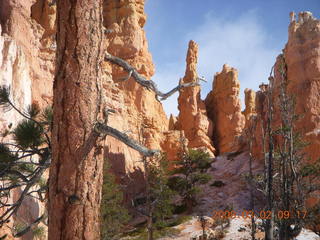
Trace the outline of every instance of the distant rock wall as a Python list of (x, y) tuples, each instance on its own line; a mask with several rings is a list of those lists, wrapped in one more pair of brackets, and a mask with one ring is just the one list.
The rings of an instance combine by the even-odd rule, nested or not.
[[(0, 86), (4, 86), (10, 87), (11, 93), (11, 100), (21, 109), (25, 109), (31, 102), (31, 94), (32, 82), (30, 76), (29, 64), (26, 57), (23, 52), (21, 48), (17, 44), (10, 36), (6, 35), (1, 35), (1, 25), (0, 28)], [(1, 123), (0, 130), (7, 129), (8, 125), (13, 123), (13, 128), (18, 120), (22, 119), (22, 116), (13, 109), (9, 109), (1, 108), (0, 123)]]

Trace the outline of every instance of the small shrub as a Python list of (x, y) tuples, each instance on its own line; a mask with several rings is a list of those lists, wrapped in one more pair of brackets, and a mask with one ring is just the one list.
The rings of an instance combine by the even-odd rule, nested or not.
[(182, 204), (180, 205), (174, 205), (173, 214), (181, 214), (187, 211), (187, 207), (186, 204)]

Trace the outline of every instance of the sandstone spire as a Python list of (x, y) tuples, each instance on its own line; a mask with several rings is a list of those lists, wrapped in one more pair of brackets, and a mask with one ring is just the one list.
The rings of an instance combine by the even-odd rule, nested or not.
[[(204, 102), (200, 99), (200, 86), (198, 86), (185, 88), (180, 90), (180, 94), (178, 100), (178, 105), (179, 113), (177, 125), (178, 129), (184, 130), (186, 138), (189, 140), (189, 147), (193, 148), (204, 147), (209, 150), (212, 154), (216, 151), (215, 150), (210, 139), (212, 136), (212, 122), (208, 119)], [(185, 75), (182, 81), (183, 83), (194, 82), (198, 82), (198, 77), (196, 69), (197, 65), (198, 51), (198, 45), (194, 41), (190, 41), (186, 59), (186, 70)]]
[(239, 150), (239, 145), (237, 139), (240, 136), (245, 124), (245, 119), (241, 112), (241, 105), (239, 97), (240, 83), (238, 79), (238, 74), (237, 70), (225, 64), (223, 67), (222, 71), (214, 76), (213, 89), (208, 95), (205, 101), (209, 118), (214, 122), (214, 133), (213, 138), (215, 145), (218, 149), (219, 153), (231, 152), (234, 151)]
[(244, 117), (245, 115), (246, 123), (250, 118), (250, 117), (256, 114), (256, 109), (255, 104), (256, 98), (256, 94), (254, 90), (246, 88), (244, 92), (245, 94), (245, 105), (246, 107), (244, 111), (243, 110)]

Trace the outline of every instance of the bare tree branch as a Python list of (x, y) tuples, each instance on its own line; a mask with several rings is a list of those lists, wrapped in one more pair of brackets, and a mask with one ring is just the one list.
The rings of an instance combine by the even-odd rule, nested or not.
[(142, 155), (147, 156), (152, 156), (160, 151), (156, 150), (152, 150), (145, 147), (139, 144), (139, 143), (132, 139), (127, 135), (117, 130), (102, 123), (97, 123), (94, 129), (97, 133), (109, 135), (119, 140), (124, 143), (128, 146), (134, 149), (142, 154)]
[(120, 66), (129, 73), (128, 77), (122, 80), (127, 80), (132, 76), (135, 80), (137, 82), (142, 86), (147, 88), (148, 90), (153, 91), (156, 95), (157, 100), (161, 100), (161, 101), (166, 99), (181, 89), (186, 87), (199, 86), (198, 80), (203, 80), (203, 78), (199, 78), (198, 77), (197, 82), (181, 83), (181, 81), (180, 81), (178, 86), (174, 88), (170, 91), (166, 93), (161, 92), (158, 88), (155, 82), (151, 80), (148, 80), (138, 73), (136, 69), (127, 62), (124, 60), (118, 57), (110, 55), (111, 54), (106, 53), (105, 56), (105, 61), (108, 61)]
[[(19, 198), (15, 203), (11, 204), (11, 208), (10, 206), (0, 217), (0, 226), (1, 226), (8, 221), (10, 217), (17, 212), (23, 201), (25, 197), (28, 193), (31, 188), (37, 183), (47, 168), (47, 167), (38, 167), (35, 171), (35, 173), (33, 177), (29, 180), (27, 182), (26, 186), (22, 192)], [(49, 158), (47, 158), (43, 166), (47, 166), (46, 165), (45, 163), (50, 162), (51, 159)]]

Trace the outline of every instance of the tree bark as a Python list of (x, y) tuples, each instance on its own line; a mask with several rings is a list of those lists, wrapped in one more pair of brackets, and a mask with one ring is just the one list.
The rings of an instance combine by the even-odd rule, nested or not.
[(100, 239), (99, 212), (101, 195), (103, 160), (102, 147), (97, 140), (99, 134), (94, 131), (94, 126), (101, 113), (101, 89), (102, 73), (100, 64), (103, 59), (103, 48), (102, 41), (103, 35), (102, 0), (57, 0), (57, 44), (56, 71), (53, 90), (53, 108), (54, 112), (52, 142), (53, 159), (50, 171), (49, 194), (49, 240), (64, 239), (78, 239), (95, 240)]

